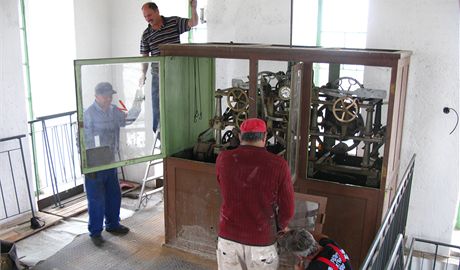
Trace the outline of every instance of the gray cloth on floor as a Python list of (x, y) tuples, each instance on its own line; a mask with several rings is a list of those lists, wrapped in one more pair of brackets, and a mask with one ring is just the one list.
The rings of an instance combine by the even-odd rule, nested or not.
[(149, 269), (180, 269), (205, 270), (206, 268), (191, 263), (169, 252), (162, 245), (164, 239), (163, 204), (161, 203), (154, 207), (145, 208), (137, 212), (131, 217), (121, 223), (131, 229), (130, 233), (124, 236), (118, 236), (112, 235), (104, 231), (102, 235), (106, 241), (103, 246), (99, 248), (93, 245), (87, 234), (81, 235), (77, 237), (68, 245), (49, 258), (45, 261), (39, 263), (32, 269), (37, 270), (85, 270), (89, 269), (94, 270), (123, 270), (128, 269), (132, 270)]

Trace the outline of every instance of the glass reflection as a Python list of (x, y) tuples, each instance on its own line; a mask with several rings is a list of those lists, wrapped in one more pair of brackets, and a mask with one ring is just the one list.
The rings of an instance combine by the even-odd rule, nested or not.
[(160, 142), (153, 131), (152, 124), (152, 111), (159, 108), (159, 104), (152, 101), (151, 92), (149, 88), (151, 84), (150, 79), (143, 85), (139, 83), (139, 77), (142, 72), (143, 65), (148, 63), (121, 63), (117, 64), (84, 65), (81, 68), (81, 84), (83, 111), (83, 125), (84, 147), (86, 154), (86, 167), (94, 167), (138, 158), (154, 154), (161, 154)]

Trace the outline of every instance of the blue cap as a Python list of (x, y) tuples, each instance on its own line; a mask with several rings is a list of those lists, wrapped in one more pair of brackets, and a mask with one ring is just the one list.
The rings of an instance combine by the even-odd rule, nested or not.
[(111, 84), (107, 82), (101, 82), (97, 84), (95, 88), (95, 93), (96, 95), (105, 96), (109, 96), (114, 94), (117, 93), (117, 92), (113, 90), (113, 88)]

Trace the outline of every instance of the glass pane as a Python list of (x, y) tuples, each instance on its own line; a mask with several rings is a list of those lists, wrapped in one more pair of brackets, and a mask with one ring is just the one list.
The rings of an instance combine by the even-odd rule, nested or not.
[(267, 124), (267, 150), (275, 154), (282, 156), (286, 159), (288, 137), (287, 136), (289, 118), (290, 104), (292, 98), (291, 81), (291, 71), (294, 63), (279, 61), (269, 61), (265, 60), (259, 62), (257, 102), (257, 117), (266, 120)]
[(319, 204), (316, 202), (307, 201), (300, 199), (295, 199), (295, 213), (293, 218), (288, 226), (291, 229), (305, 229), (311, 232), (313, 232), (315, 228), (316, 221), (318, 217), (319, 211)]
[[(311, 178), (348, 184), (378, 188), (379, 187), (383, 161), (383, 152), (386, 134), (387, 108), (389, 93), (389, 81), (390, 69), (349, 65), (344, 65), (339, 77), (319, 87), (314, 87), (311, 96), (311, 117), (309, 133), (309, 151), (307, 175)], [(366, 70), (365, 83), (363, 83), (363, 76), (358, 76)]]
[[(238, 136), (240, 124), (252, 114), (259, 118), (265, 120), (267, 124), (267, 150), (273, 153), (287, 158), (286, 153), (288, 139), (287, 135), (291, 94), (291, 68), (293, 64), (285, 61), (258, 61), (256, 83), (250, 80), (250, 61), (235, 59), (216, 59), (216, 85), (213, 89), (212, 103), (215, 107), (212, 115), (203, 114), (202, 120), (209, 124), (200, 133), (193, 148), (173, 155), (185, 158), (189, 157), (195, 160), (209, 162), (214, 162), (220, 151), (237, 148), (240, 142)], [(194, 99), (190, 99), (193, 108), (201, 108), (207, 103), (201, 103)], [(201, 109), (193, 110), (191, 115), (201, 119)], [(193, 89), (192, 91), (200, 97), (206, 92)], [(203, 88), (203, 82), (199, 82), (200, 88)], [(168, 89), (166, 96), (170, 94), (170, 86)], [(256, 86), (253, 92), (249, 88)], [(166, 68), (169, 73), (169, 63)], [(204, 118), (206, 115), (210, 115), (208, 119)], [(168, 79), (165, 83), (169, 85)], [(195, 85), (191, 79), (193, 87)], [(168, 144), (168, 153), (170, 148)]]
[[(79, 111), (83, 122), (80, 126), (80, 135), (83, 136), (81, 150), (84, 157), (83, 168), (89, 169), (104, 166), (102, 169), (117, 167), (127, 163), (134, 164), (136, 159), (161, 153), (161, 144), (153, 129), (155, 125), (159, 133), (159, 113), (153, 118), (153, 111), (159, 111), (159, 80), (160, 76), (159, 62), (132, 62), (128, 59), (125, 63), (104, 63), (102, 59), (100, 64), (83, 64), (78, 70), (80, 74), (77, 79), (77, 91), (81, 91), (79, 96), (81, 104)], [(151, 66), (151, 75), (147, 74), (145, 85), (141, 81), (144, 67)], [(156, 87), (157, 91), (151, 91), (151, 87)]]

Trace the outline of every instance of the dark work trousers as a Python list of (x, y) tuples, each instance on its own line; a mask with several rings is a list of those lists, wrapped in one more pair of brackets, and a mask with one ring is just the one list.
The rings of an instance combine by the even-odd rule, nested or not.
[(88, 203), (88, 207), (89, 221), (88, 228), (91, 237), (101, 235), (103, 228), (103, 222), (105, 217), (105, 225), (106, 229), (114, 229), (119, 227), (119, 218), (121, 202), (121, 192), (116, 168), (96, 172), (85, 176), (85, 184)]
[(159, 91), (159, 75), (158, 68), (156, 68), (152, 67), (152, 80), (151, 91), (152, 99), (153, 127), (153, 131), (157, 133), (158, 126), (160, 122)]

